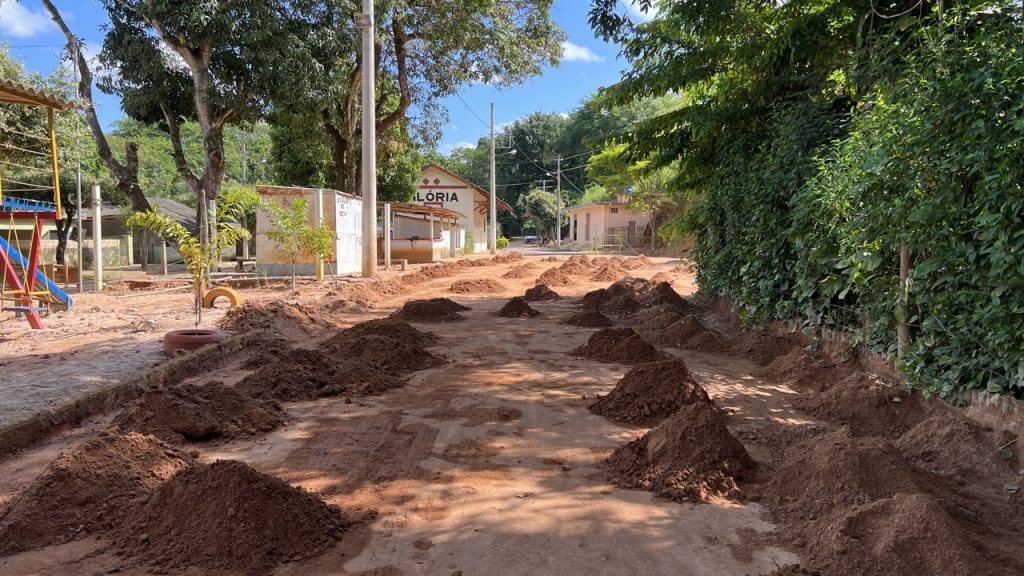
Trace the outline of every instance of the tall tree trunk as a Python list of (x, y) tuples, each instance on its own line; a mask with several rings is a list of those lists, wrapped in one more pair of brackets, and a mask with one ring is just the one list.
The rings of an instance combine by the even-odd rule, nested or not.
[(127, 164), (121, 164), (114, 156), (95, 111), (92, 95), (92, 75), (81, 48), (81, 41), (72, 32), (51, 0), (41, 0), (44, 6), (50, 14), (51, 18), (60, 29), (66, 38), (69, 55), (77, 64), (79, 75), (77, 91), (89, 130), (97, 146), (98, 154), (116, 181), (116, 187), (129, 198), (133, 210), (137, 212), (149, 211), (150, 206), (138, 183), (138, 164), (137, 145), (130, 144), (135, 147), (133, 168), (131, 155), (127, 159)]

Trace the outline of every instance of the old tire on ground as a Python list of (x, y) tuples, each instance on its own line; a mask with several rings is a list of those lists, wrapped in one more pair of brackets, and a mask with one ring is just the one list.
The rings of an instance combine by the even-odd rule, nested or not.
[(223, 332), (213, 330), (195, 329), (186, 329), (173, 331), (166, 333), (163, 340), (163, 348), (165, 353), (172, 356), (177, 350), (190, 351), (195, 350), (207, 345), (221, 341), (228, 336)]
[(241, 295), (235, 290), (229, 287), (219, 286), (211, 289), (204, 295), (202, 304), (204, 308), (213, 308), (214, 301), (218, 298), (223, 297), (228, 298), (229, 304), (229, 308), (237, 307), (241, 302)]

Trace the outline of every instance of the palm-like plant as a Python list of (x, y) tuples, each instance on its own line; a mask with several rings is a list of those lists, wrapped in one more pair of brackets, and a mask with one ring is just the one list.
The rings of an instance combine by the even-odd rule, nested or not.
[(195, 324), (197, 328), (202, 319), (202, 300), (205, 293), (211, 267), (215, 265), (218, 257), (226, 247), (231, 246), (242, 240), (247, 240), (252, 236), (247, 229), (233, 226), (229, 222), (233, 220), (239, 220), (243, 214), (250, 212), (259, 205), (260, 199), (253, 189), (242, 187), (229, 187), (222, 190), (218, 202), (218, 214), (217, 231), (212, 241), (204, 243), (198, 231), (194, 234), (179, 222), (154, 210), (134, 214), (126, 221), (129, 226), (145, 229), (174, 243), (186, 266), (187, 271), (192, 277), (194, 292), (193, 310), (196, 316)]

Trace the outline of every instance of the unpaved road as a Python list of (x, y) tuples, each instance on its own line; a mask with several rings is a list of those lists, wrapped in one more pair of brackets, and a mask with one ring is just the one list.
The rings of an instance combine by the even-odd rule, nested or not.
[[(568, 354), (592, 332), (558, 323), (575, 308), (568, 302), (536, 303), (540, 318), (498, 318), (492, 314), (508, 299), (532, 284), (532, 279), (504, 281), (508, 292), (499, 296), (454, 298), (472, 307), (465, 322), (417, 325), (440, 336), (439, 344), (430, 350), (449, 359), (449, 364), (415, 374), (407, 386), (351, 404), (339, 397), (286, 405), (294, 419), (288, 426), (259, 439), (199, 446), (202, 460), (237, 459), (317, 493), (338, 506), (374, 508), (380, 514), (369, 529), (349, 536), (324, 556), (279, 568), (278, 574), (566, 574), (765, 574), (796, 559), (789, 552), (754, 544), (756, 533), (770, 531), (757, 504), (725, 502), (686, 506), (657, 499), (647, 492), (619, 489), (608, 483), (599, 463), (618, 445), (642, 434), (645, 429), (618, 425), (590, 413), (586, 407), (595, 394), (607, 392), (628, 367), (581, 359)], [(126, 565), (99, 541), (91, 539), (0, 559), (0, 571), (8, 575), (94, 573), (148, 574), (145, 568)], [(38, 473), (54, 454), (90, 436), (89, 426), (0, 464), (0, 500), (4, 500)], [(734, 375), (708, 373), (712, 394), (736, 384), (730, 395), (741, 394), (747, 384)], [(423, 283), (405, 298), (446, 295), (453, 278)], [(508, 266), (468, 269), (457, 278), (497, 278)], [(558, 291), (576, 296), (607, 283), (584, 283)], [(677, 261), (661, 261), (659, 266), (635, 272), (646, 277), (673, 267)], [(675, 283), (679, 293), (693, 292), (692, 276)], [(99, 417), (90, 426), (100, 428), (106, 423)], [(715, 369), (703, 363), (697, 372)]]

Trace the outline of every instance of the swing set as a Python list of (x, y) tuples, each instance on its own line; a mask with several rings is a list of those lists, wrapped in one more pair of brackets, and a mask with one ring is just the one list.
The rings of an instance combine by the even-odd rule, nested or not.
[[(7, 220), (7, 232), (0, 236), (0, 310), (25, 318), (33, 329), (43, 328), (41, 316), (49, 313), (54, 306), (61, 306), (69, 310), (73, 300), (44, 274), (39, 265), (44, 224), (48, 220), (60, 221), (62, 214), (54, 110), (72, 109), (74, 105), (64, 100), (6, 80), (0, 80), (0, 103), (46, 108), (48, 136), (7, 130), (8, 135), (0, 134), (0, 221)], [(31, 238), (28, 242), (28, 253), (23, 252), (18, 223), (30, 222)], [(52, 192), (52, 202), (15, 196), (10, 196), (12, 192), (39, 195)], [(32, 182), (33, 178), (23, 176), (34, 172), (48, 174), (50, 186)], [(34, 141), (43, 141), (43, 150), (31, 148)], [(31, 163), (38, 158), (43, 158), (47, 165), (42, 167)]]

